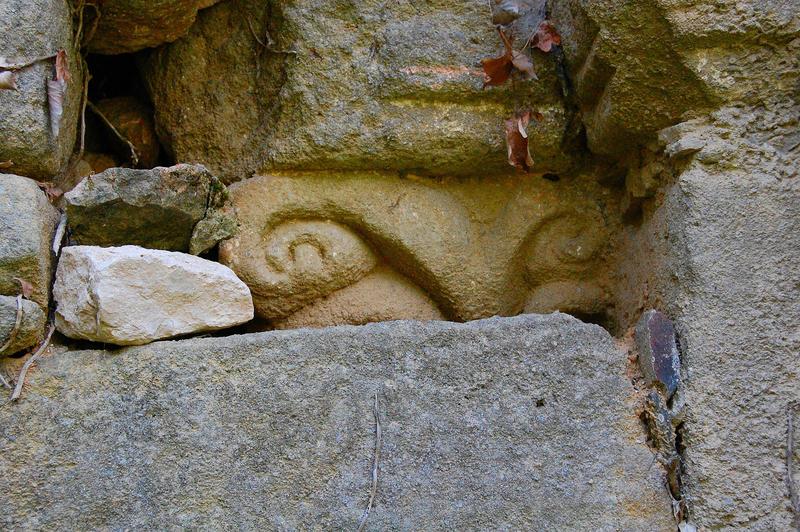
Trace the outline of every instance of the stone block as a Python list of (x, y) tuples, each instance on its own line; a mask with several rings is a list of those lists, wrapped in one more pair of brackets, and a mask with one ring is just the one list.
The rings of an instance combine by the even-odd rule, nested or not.
[[(0, 162), (12, 162), (11, 170), (15, 173), (40, 180), (51, 181), (64, 169), (74, 147), (80, 111), (80, 103), (83, 87), (82, 69), (79, 57), (74, 48), (71, 7), (69, 0), (4, 0), (0, 5), (0, 60), (6, 63), (21, 64), (47, 57), (17, 71), (17, 90), (0, 90)], [(54, 118), (49, 110), (47, 81), (54, 78), (54, 55), (61, 49), (67, 51), (67, 66), (70, 74), (63, 100), (63, 114), (58, 121), (57, 136), (52, 134)]]
[(0, 296), (0, 347), (4, 346), (11, 338), (13, 333), (14, 338), (5, 350), (0, 351), (0, 356), (14, 354), (39, 342), (43, 334), (46, 321), (46, 314), (39, 305), (31, 301), (22, 300), (19, 326), (17, 328), (17, 298), (10, 296)]
[(31, 284), (33, 288), (30, 299), (44, 308), (48, 306), (53, 264), (52, 244), (55, 230), (59, 220), (58, 211), (49, 203), (45, 194), (32, 179), (10, 174), (0, 174), (0, 295), (18, 295), (21, 289), (19, 279)]
[[(150, 248), (185, 252), (192, 249), (198, 253), (216, 244), (217, 239), (229, 236), (235, 225), (226, 219), (225, 214), (215, 212), (223, 206), (226, 196), (225, 188), (204, 166), (181, 164), (169, 168), (159, 167), (149, 170), (138, 170), (123, 168), (113, 168), (85, 178), (71, 191), (64, 195), (72, 240), (81, 245), (115, 246), (129, 244)], [(213, 222), (206, 222), (198, 236), (199, 241), (193, 244), (192, 240), (197, 224), (213, 215)]]
[(64, 248), (59, 263), (54, 288), (57, 330), (68, 337), (121, 345), (138, 345), (161, 339), (197, 332), (218, 330), (241, 324), (253, 318), (252, 300), (248, 289), (226, 266), (187, 254), (127, 246), (112, 248), (75, 246)]
[(375, 442), (374, 397), (377, 393), (382, 437), (375, 502), (366, 522), (366, 530), (424, 530), (453, 529), (674, 531), (675, 525), (661, 467), (654, 462), (636, 413), (636, 393), (626, 373), (627, 357), (604, 330), (562, 314), (490, 319), (469, 324), (398, 322), (317, 330), (285, 331), (160, 343), (117, 351), (64, 352), (41, 360), (21, 403), (0, 410), (0, 475), (4, 480), (0, 521), (4, 528), (108, 529), (301, 529), (356, 530), (369, 497)]

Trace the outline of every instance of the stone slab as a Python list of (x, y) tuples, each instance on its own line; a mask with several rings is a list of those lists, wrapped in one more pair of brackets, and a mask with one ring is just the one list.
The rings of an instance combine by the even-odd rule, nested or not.
[(488, 319), (467, 324), (400, 322), (165, 342), (115, 351), (66, 351), (42, 360), (21, 402), (0, 410), (1, 523), (5, 528), (156, 529), (355, 529), (368, 501), (375, 440), (373, 394), (378, 393), (382, 438), (377, 494), (366, 530), (674, 530), (669, 500), (636, 414), (633, 386), (626, 374), (627, 358), (603, 329), (560, 314)]

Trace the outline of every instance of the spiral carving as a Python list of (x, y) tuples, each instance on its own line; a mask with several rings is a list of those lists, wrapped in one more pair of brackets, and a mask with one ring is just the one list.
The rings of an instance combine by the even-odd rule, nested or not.
[(595, 265), (608, 239), (606, 224), (599, 212), (591, 212), (576, 216), (561, 216), (546, 223), (536, 234), (527, 255), (526, 266), (528, 274), (537, 284), (544, 281), (579, 277)]
[(237, 271), (247, 280), (252, 292), (257, 315), (269, 319), (287, 316), (310, 302), (356, 282), (373, 270), (378, 261), (367, 244), (347, 226), (326, 220), (292, 220), (267, 229), (257, 250), (239, 257)]

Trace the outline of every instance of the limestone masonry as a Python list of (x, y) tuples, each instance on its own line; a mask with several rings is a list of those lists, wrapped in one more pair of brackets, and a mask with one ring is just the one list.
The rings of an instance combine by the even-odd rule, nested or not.
[(0, 387), (9, 398), (0, 408), (0, 521), (7, 529), (554, 530), (800, 530), (800, 4), (793, 0), (689, 0), (0, 0)]

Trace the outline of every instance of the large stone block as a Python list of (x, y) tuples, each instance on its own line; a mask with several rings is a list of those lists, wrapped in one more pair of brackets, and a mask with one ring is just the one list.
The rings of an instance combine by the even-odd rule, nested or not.
[[(73, 44), (72, 14), (69, 0), (4, 0), (0, 5), (0, 58), (11, 64), (27, 63), (37, 58), (52, 56), (60, 49), (67, 51), (67, 64), (70, 74), (63, 100), (63, 114), (59, 119), (50, 114), (47, 83), (54, 75), (54, 58), (43, 59), (17, 71), (17, 90), (0, 90), (0, 162), (11, 161), (14, 173), (42, 180), (52, 180), (65, 167), (75, 143), (83, 83), (80, 61)], [(52, 133), (52, 120), (58, 120), (58, 131), (55, 138)]]
[[(231, 186), (231, 199), (240, 221), (239, 233), (220, 245), (220, 260), (231, 267), (252, 290), (257, 313), (262, 317), (299, 326), (326, 325), (405, 318), (427, 319), (440, 315), (449, 319), (464, 320), (529, 311), (557, 310), (590, 314), (602, 311), (606, 301), (606, 268), (612, 248), (609, 238), (620, 225), (617, 196), (588, 177), (552, 181), (523, 177), (492, 181), (459, 181), (407, 180), (382, 174), (259, 176)], [(394, 275), (367, 275), (379, 268), (394, 270)], [(382, 296), (394, 293), (399, 297), (388, 299)]]
[(96, 32), (88, 45), (90, 52), (104, 54), (117, 54), (128, 53), (174, 41), (184, 35), (195, 20), (198, 10), (209, 6), (220, 0), (105, 0), (100, 5)]
[(0, 410), (0, 475), (4, 480), (0, 521), (6, 528), (150, 529), (155, 528), (317, 529), (356, 529), (370, 494), (375, 439), (374, 396), (377, 392), (382, 438), (375, 503), (366, 523), (366, 530), (508, 529), (513, 530), (674, 530), (670, 500), (636, 415), (637, 395), (626, 374), (627, 358), (603, 329), (559, 314), (487, 320), (468, 324), (399, 322), (311, 331), (277, 332), (163, 343), (111, 353), (103, 351), (63, 352), (41, 361), (20, 403)]
[[(361, 0), (345, 7), (337, 3), (297, 0), (278, 2), (267, 9), (261, 1), (224, 2), (202, 12), (187, 37), (153, 52), (142, 66), (155, 108), (159, 134), (177, 160), (204, 163), (229, 183), (271, 169), (338, 170), (378, 169), (443, 175), (508, 172), (504, 122), (520, 108), (533, 107), (544, 115), (543, 121), (529, 130), (536, 171), (561, 170), (569, 163), (561, 148), (567, 119), (553, 58), (537, 51), (534, 60), (540, 80), (522, 81), (484, 90), (480, 59), (496, 56), (502, 47), (486, 3), (453, 0), (422, 4)], [(519, 49), (527, 35), (520, 35)]]
[(45, 308), (49, 305), (49, 294), (53, 263), (52, 244), (55, 230), (59, 219), (58, 211), (49, 203), (45, 194), (34, 181), (17, 175), (0, 174), (0, 295), (18, 295), (21, 290), (19, 279), (31, 284), (33, 288), (30, 299)]
[(228, 268), (217, 263), (186, 254), (129, 246), (106, 248), (90, 246), (71, 246), (63, 249), (59, 263), (53, 293), (56, 304), (56, 327), (68, 337), (121, 345), (140, 345), (156, 340), (196, 332), (217, 330), (241, 324), (253, 319), (253, 306), (249, 290)]

